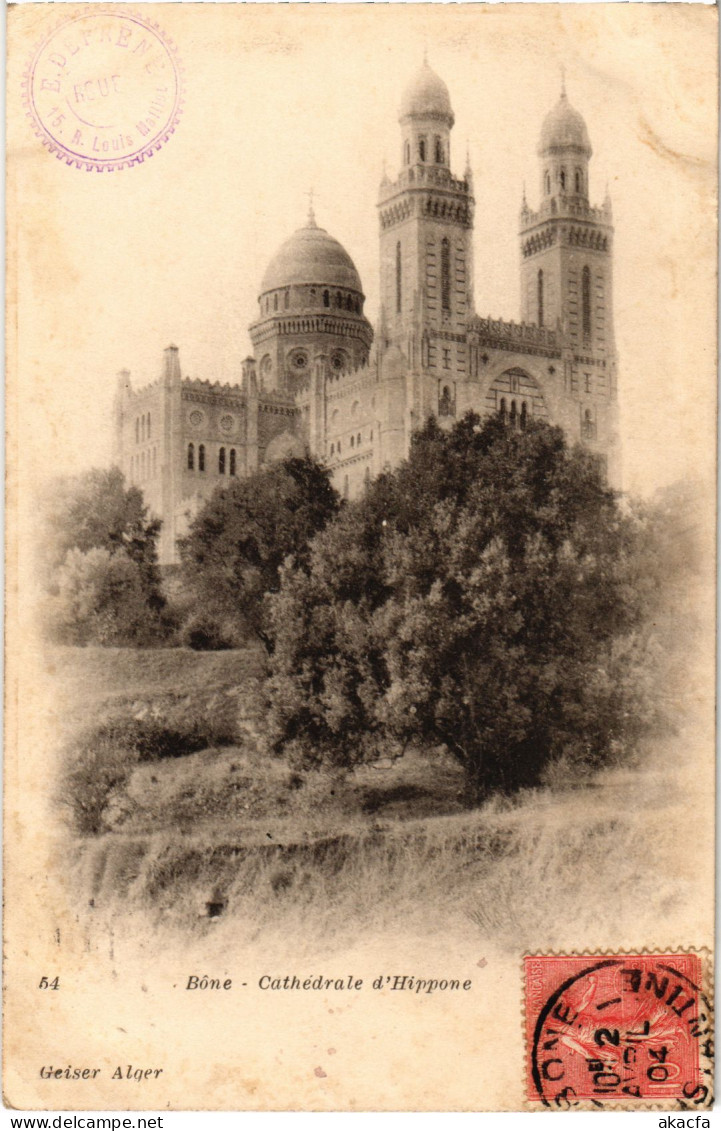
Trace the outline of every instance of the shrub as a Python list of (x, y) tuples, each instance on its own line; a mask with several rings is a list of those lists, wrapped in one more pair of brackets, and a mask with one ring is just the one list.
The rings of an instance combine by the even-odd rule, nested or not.
[(104, 830), (103, 816), (111, 796), (123, 787), (134, 767), (141, 763), (181, 757), (215, 746), (232, 744), (237, 738), (237, 729), (222, 718), (216, 720), (207, 716), (201, 719), (143, 718), (116, 717), (80, 734), (66, 751), (60, 785), (60, 801), (68, 809), (71, 821), (76, 831), (84, 835), (96, 835)]
[(235, 648), (241, 643), (237, 629), (225, 623), (219, 618), (207, 613), (193, 614), (183, 625), (178, 632), (178, 640), (181, 645), (197, 651), (204, 651), (227, 650)]

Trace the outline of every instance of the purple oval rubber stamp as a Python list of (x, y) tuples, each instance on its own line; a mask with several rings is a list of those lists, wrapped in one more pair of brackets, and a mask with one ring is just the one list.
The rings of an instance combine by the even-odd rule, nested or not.
[(160, 149), (176, 127), (182, 108), (181, 68), (174, 45), (156, 23), (131, 11), (96, 8), (61, 21), (34, 51), (25, 78), (25, 102), (36, 133), (51, 152), (68, 163), (87, 170), (110, 171), (140, 163)]

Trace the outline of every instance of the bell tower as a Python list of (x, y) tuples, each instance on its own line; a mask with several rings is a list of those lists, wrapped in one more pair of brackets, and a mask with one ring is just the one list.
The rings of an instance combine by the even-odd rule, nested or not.
[(425, 60), (405, 90), (398, 115), (401, 128), (401, 169), (395, 182), (383, 177), (379, 195), (380, 243), (381, 347), (398, 346), (416, 372), (422, 369), (436, 376), (439, 380), (467, 374), (466, 324), (472, 307), (471, 241), (474, 205), (470, 175), (458, 179), (451, 173), (451, 134), (454, 118), (447, 86)]
[(594, 207), (589, 202), (589, 166), (592, 149), (584, 118), (569, 104), (564, 82), (558, 103), (545, 118), (538, 147), (540, 184), (540, 203), (538, 211), (531, 211), (524, 197), (520, 219), (521, 265), (521, 319), (553, 330), (560, 327), (577, 353), (590, 354), (611, 362), (615, 355), (612, 290), (613, 225), (610, 200), (607, 196), (602, 206)]

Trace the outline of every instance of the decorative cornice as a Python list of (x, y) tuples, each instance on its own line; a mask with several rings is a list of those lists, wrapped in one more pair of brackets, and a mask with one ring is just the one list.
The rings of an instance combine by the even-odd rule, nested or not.
[(387, 230), (413, 216), (424, 219), (435, 219), (458, 224), (465, 228), (473, 228), (474, 202), (473, 197), (464, 197), (457, 194), (446, 193), (433, 189), (422, 188), (418, 189), (407, 189), (379, 205), (381, 230)]
[(220, 389), (214, 390), (212, 386), (206, 392), (183, 389), (182, 396), (182, 400), (197, 403), (201, 403), (211, 405), (220, 405), (233, 408), (237, 411), (243, 411), (246, 407), (246, 399), (241, 395), (235, 396), (229, 395)]
[(251, 324), (249, 332), (254, 345), (259, 345), (275, 337), (284, 337), (318, 333), (354, 338), (360, 341), (369, 347), (373, 339), (373, 328), (365, 317), (349, 315), (347, 318), (335, 313), (303, 314), (279, 315)]
[(468, 322), (468, 344), (495, 349), (538, 356), (553, 357), (561, 357), (561, 340), (558, 332), (532, 323), (523, 323), (507, 322), (501, 319), (473, 317)]
[(439, 339), (456, 342), (461, 344), (467, 342), (467, 335), (440, 330), (431, 329), (427, 332), (430, 339)]

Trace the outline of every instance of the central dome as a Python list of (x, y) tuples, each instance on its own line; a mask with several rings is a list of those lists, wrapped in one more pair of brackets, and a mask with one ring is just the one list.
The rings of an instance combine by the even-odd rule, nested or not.
[(592, 150), (586, 124), (581, 114), (570, 105), (564, 90), (557, 104), (548, 114), (543, 123), (537, 152), (542, 155), (550, 150), (572, 148), (582, 151), (590, 157)]
[(454, 119), (448, 88), (441, 78), (435, 73), (424, 58), (423, 64), (409, 83), (402, 96), (399, 117), (401, 121), (407, 117), (434, 117), (448, 120), (452, 127)]
[(363, 294), (360, 277), (350, 256), (340, 243), (321, 228), (311, 218), (308, 225), (298, 230), (283, 244), (270, 261), (263, 278), (261, 286), (262, 293), (287, 287), (296, 284), (316, 284), (328, 287), (341, 287)]

